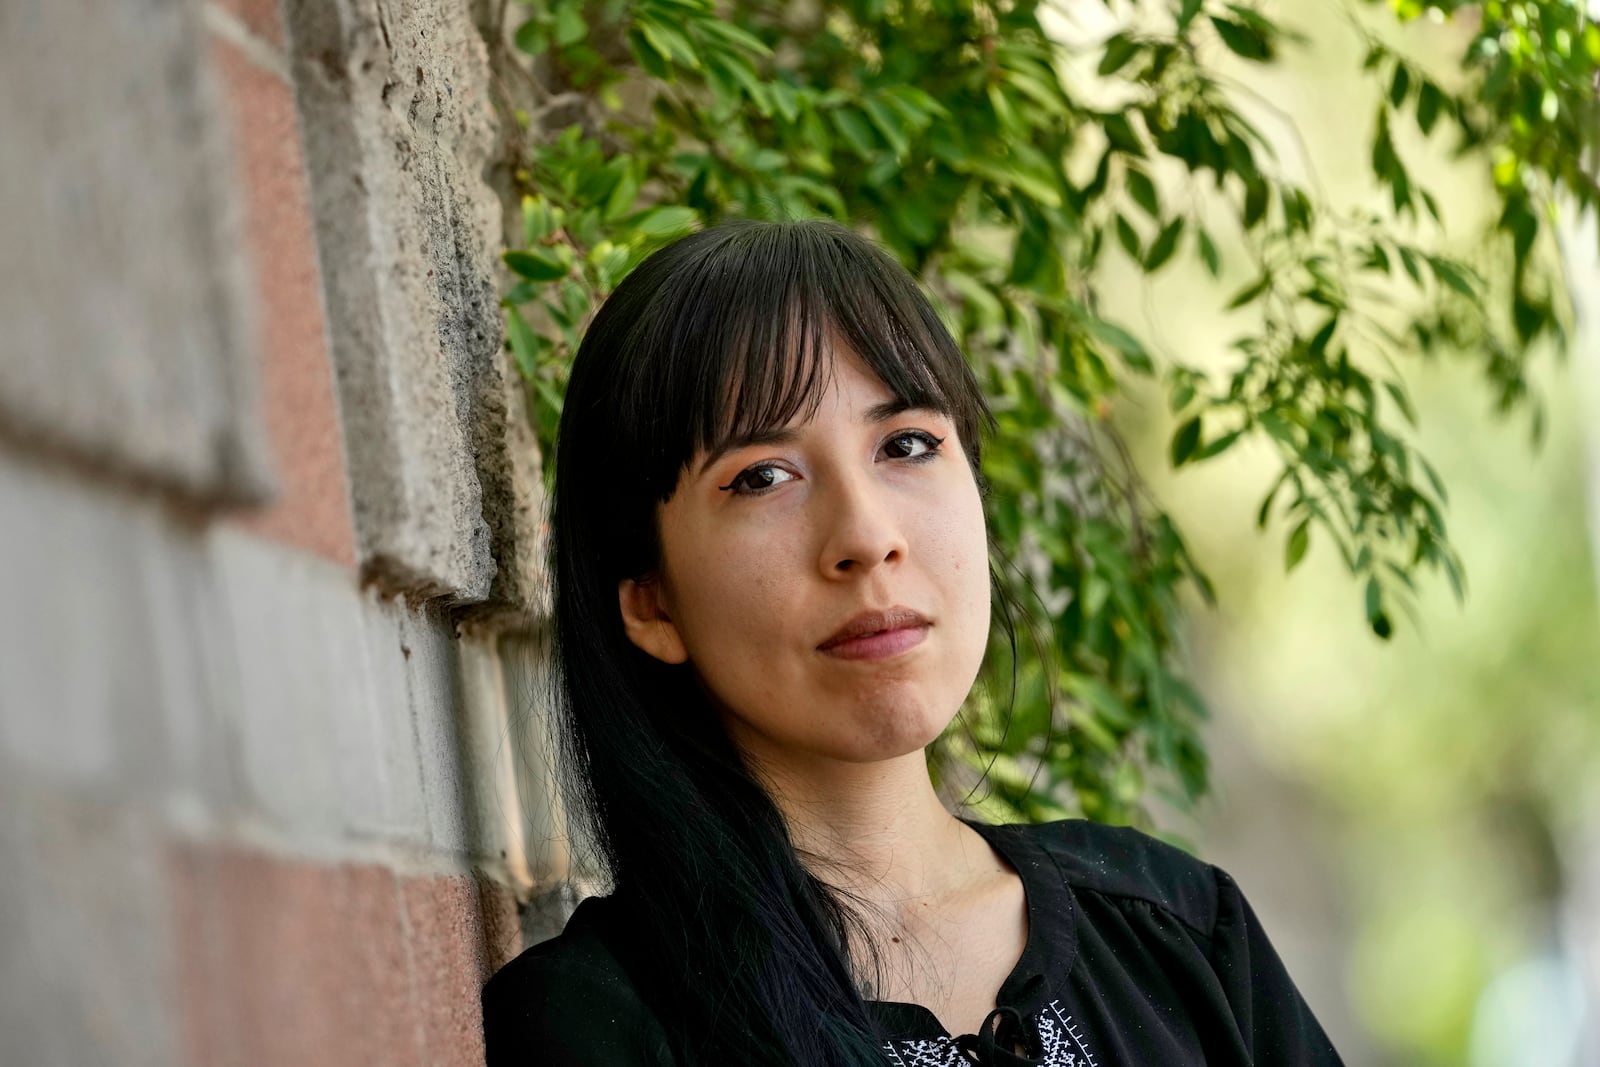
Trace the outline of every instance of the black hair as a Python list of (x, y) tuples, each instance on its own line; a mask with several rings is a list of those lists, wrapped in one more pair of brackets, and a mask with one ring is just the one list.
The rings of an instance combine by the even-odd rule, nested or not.
[(939, 410), (952, 419), (980, 486), (980, 440), (993, 421), (971, 369), (913, 277), (885, 251), (841, 224), (819, 220), (764, 222), (737, 219), (691, 234), (649, 255), (601, 305), (575, 354), (555, 453), (550, 571), (554, 596), (554, 722), (564, 758), (567, 800), (626, 907), (638, 973), (688, 1063), (829, 1065), (880, 1063), (873, 1025), (853, 972), (849, 947), (865, 931), (844, 894), (813, 876), (799, 858), (777, 806), (737, 751), (686, 665), (663, 664), (635, 646), (625, 633), (617, 595), (622, 578), (647, 578), (659, 565), (658, 505), (670, 498), (692, 457), (727, 440), (803, 417), (819, 402), (837, 344), (847, 345), (902, 403)]

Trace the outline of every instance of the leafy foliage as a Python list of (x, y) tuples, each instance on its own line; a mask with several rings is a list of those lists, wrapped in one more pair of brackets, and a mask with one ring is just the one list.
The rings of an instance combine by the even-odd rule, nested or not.
[[(1364, 70), (1385, 87), (1368, 148), (1373, 175), (1389, 192), (1384, 213), (1344, 211), (1291, 177), (1242, 109), (1229, 69), (1272, 62), (1306, 44), (1261, 7), (1215, 0), (1174, 0), (1163, 6), (1112, 6), (1124, 28), (1089, 47), (1051, 40), (1034, 2), (864, 0), (807, 8), (769, 0), (531, 0), (514, 39), (534, 99), (518, 114), (523, 246), (505, 255), (517, 282), (505, 296), (510, 348), (533, 388), (538, 428), (548, 459), (570, 358), (593, 307), (655, 246), (719, 218), (829, 216), (866, 226), (925, 283), (978, 372), (1000, 421), (986, 452), (990, 525), (1041, 646), (1021, 649), (1016, 700), (982, 702), (971, 731), (947, 739), (963, 759), (988, 769), (998, 799), (1027, 818), (1075, 811), (1110, 821), (1141, 821), (1152, 784), (1182, 804), (1204, 792), (1207, 761), (1196, 730), (1206, 710), (1179, 665), (1174, 642), (1182, 588), (1214, 596), (1173, 521), (1149, 498), (1110, 419), (1117, 396), (1136, 378), (1161, 382), (1177, 425), (1168, 450), (1173, 466), (1200, 464), (1252, 438), (1270, 445), (1281, 471), (1259, 507), (1259, 525), (1283, 528), (1285, 566), (1297, 566), (1316, 537), (1334, 545), (1356, 582), (1372, 632), (1388, 638), (1422, 571), (1440, 571), (1463, 596), (1462, 568), (1446, 537), (1444, 485), (1407, 438), (1413, 415), (1399, 360), (1450, 351), (1478, 361), (1501, 409), (1539, 409), (1523, 375), (1532, 345), (1562, 336), (1568, 311), (1550, 230), (1557, 194), (1593, 210), (1600, 34), (1575, 0), (1495, 1), (1467, 10), (1453, 0), (1353, 6), (1351, 20), (1368, 44)], [(1246, 257), (1254, 280), (1218, 300), (1247, 325), (1223, 371), (1187, 363), (1100, 314), (1099, 268), (1120, 255), (1151, 275), (1188, 256), (1219, 277), (1225, 250)], [(1394, 133), (1413, 122), (1431, 150), (1445, 138), (1492, 179), (1502, 210), (1474, 258), (1445, 255), (1437, 198), (1414, 178)], [(1433, 72), (1386, 41), (1397, 23), (1423, 16), (1477, 20), (1459, 69)], [(1068, 76), (1087, 47), (1094, 77)]]

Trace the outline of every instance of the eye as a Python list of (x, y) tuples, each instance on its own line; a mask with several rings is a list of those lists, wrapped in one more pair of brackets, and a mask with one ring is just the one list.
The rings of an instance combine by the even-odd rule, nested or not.
[(726, 485), (717, 487), (722, 491), (731, 491), (738, 495), (758, 495), (796, 477), (790, 472), (771, 464), (759, 464), (742, 470)]
[(921, 431), (905, 431), (889, 438), (884, 445), (885, 451), (889, 453), (890, 458), (915, 460), (919, 461), (929, 459), (936, 454), (944, 439)]

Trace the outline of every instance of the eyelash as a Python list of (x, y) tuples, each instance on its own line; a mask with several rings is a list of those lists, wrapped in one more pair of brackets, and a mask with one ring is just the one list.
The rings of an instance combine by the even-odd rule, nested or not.
[[(885, 440), (885, 444), (905, 438), (912, 438), (919, 441), (926, 446), (926, 451), (918, 455), (902, 457), (894, 457), (904, 462), (918, 464), (931, 460), (940, 454), (940, 447), (945, 439), (920, 430), (906, 430), (894, 434)], [(742, 470), (726, 485), (716, 487), (723, 492), (733, 491), (736, 496), (756, 496), (764, 494), (777, 486), (769, 486), (752, 489), (741, 489), (737, 488), (745, 477), (753, 472), (765, 469), (781, 469), (770, 463), (760, 463)]]

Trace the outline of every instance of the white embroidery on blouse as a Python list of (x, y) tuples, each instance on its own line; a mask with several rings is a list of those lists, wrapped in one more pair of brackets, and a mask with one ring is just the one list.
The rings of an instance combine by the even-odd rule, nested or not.
[(1098, 1067), (1097, 1061), (1089, 1050), (1077, 1025), (1070, 1015), (1063, 1014), (1057, 1001), (1052, 1001), (1049, 1006), (1050, 1015), (1041, 1014), (1037, 1024), (1044, 1051), (1044, 1063), (1048, 1065), (1069, 1065), (1073, 1067)]
[[(1058, 1001), (1051, 1001), (1046, 1012), (1036, 1017), (1035, 1024), (1043, 1052), (1041, 1063), (1046, 1067), (1099, 1067), (1099, 1063), (1090, 1051), (1081, 1029), (1070, 1014), (1063, 1014)], [(970, 1063), (960, 1052), (952, 1038), (942, 1036), (929, 1039), (892, 1040), (885, 1043), (883, 1049), (897, 1067), (970, 1067)]]

